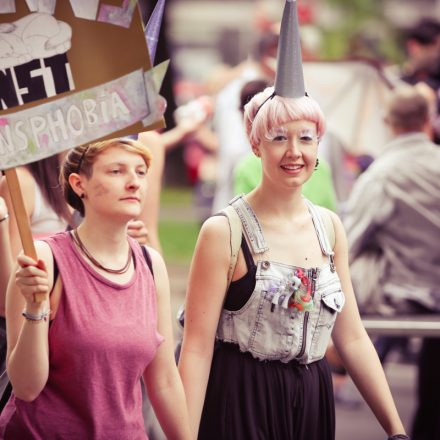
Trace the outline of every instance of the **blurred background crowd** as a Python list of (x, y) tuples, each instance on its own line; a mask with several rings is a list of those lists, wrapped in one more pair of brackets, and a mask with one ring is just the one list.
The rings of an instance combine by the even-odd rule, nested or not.
[[(168, 147), (164, 181), (168, 185), (195, 185), (196, 203), (202, 220), (211, 213), (213, 202), (215, 211), (229, 201), (232, 187), (218, 201), (214, 200), (214, 191), (224, 191), (225, 175), (233, 171), (223, 169), (235, 164), (250, 151), (248, 146), (239, 146), (244, 134), (234, 132), (236, 119), (241, 117), (239, 111), (239, 91), (249, 80), (262, 79), (270, 84), (274, 78), (277, 38), (282, 0), (246, 0), (222, 1), (168, 0), (156, 61), (171, 58), (171, 66), (162, 93), (169, 103), (166, 116), (167, 130), (178, 127)], [(299, 5), (306, 88), (319, 101), (329, 122), (333, 142), (331, 156), (326, 145), (321, 146), (321, 153), (329, 163), (333, 176), (337, 208), (346, 200), (354, 179), (375, 157), (389, 136), (383, 121), (384, 104), (391, 89), (401, 80), (414, 84), (422, 81), (437, 91), (440, 84), (439, 25), (435, 18), (440, 15), (440, 2), (433, 0), (405, 1), (345, 0), (303, 0)], [(225, 165), (225, 149), (229, 153), (229, 163)], [(225, 111), (237, 114), (224, 116)]]
[[(149, 243), (163, 252), (170, 274), (175, 311), (183, 299), (189, 263), (201, 222), (225, 206), (234, 195), (252, 190), (261, 178), (261, 168), (246, 139), (242, 119), (242, 108), (252, 96), (274, 82), (280, 16), (285, 0), (167, 0), (155, 64), (170, 58), (171, 62), (161, 93), (167, 101), (166, 128), (159, 133), (145, 133), (141, 139), (152, 149), (154, 155), (148, 209), (142, 219), (147, 228)], [(399, 117), (409, 126), (405, 133), (421, 132), (435, 143), (440, 143), (440, 0), (303, 0), (298, 3), (306, 89), (321, 105), (328, 122), (328, 130), (320, 144), (320, 165), (304, 191), (311, 200), (336, 212), (350, 225), (354, 217), (353, 209), (373, 185), (368, 184), (357, 190), (357, 200), (350, 199), (357, 180), (383, 152), (383, 147), (400, 134)], [(375, 343), (383, 363), (389, 356), (400, 366), (391, 370), (391, 384), (397, 394), (397, 403), (409, 430), (416, 410), (416, 364), (422, 342), (420, 338), (396, 338), (382, 337)], [(19, 171), (31, 211), (46, 210), (53, 222), (63, 217), (63, 210), (44, 188), (53, 187), (48, 169), (55, 169), (59, 158), (53, 158), (54, 163), (48, 163), (40, 169), (28, 167)], [(341, 365), (334, 358), (335, 390), (340, 412), (360, 411), (358, 398), (350, 388)], [(338, 438), (371, 439), (376, 438), (368, 429), (369, 415), (362, 414), (362, 418), (338, 417)], [(392, 107), (387, 104), (393, 89), (405, 83), (416, 86), (418, 92), (427, 102), (427, 120), (413, 126), (411, 117), (423, 111), (416, 101), (404, 97)], [(425, 230), (429, 235), (420, 239), (420, 260), (424, 251), (434, 261), (438, 254), (429, 247), (440, 248), (440, 225), (435, 219)], [(426, 173), (426, 192), (414, 194), (414, 200), (432, 207), (432, 217), (436, 216), (440, 206), (440, 194), (434, 192), (438, 187), (429, 180), (437, 177)], [(385, 308), (360, 297), (364, 312), (402, 313), (402, 304), (391, 301)], [(436, 341), (424, 354), (424, 365), (435, 365), (440, 356), (440, 344)], [(365, 267), (377, 260), (364, 258), (353, 268), (361, 282), (368, 278)], [(422, 301), (423, 309), (407, 307), (404, 312), (409, 314), (439, 313), (440, 309)], [(47, 225), (42, 229), (32, 228), (35, 235), (64, 230), (66, 223)], [(14, 226), (10, 226), (13, 255), (18, 252), (18, 235)], [(146, 23), (156, 2), (143, 2), (142, 12)], [(440, 386), (437, 382), (437, 399), (426, 412), (427, 417), (439, 402)], [(423, 379), (430, 384), (432, 370), (427, 369)], [(10, 204), (3, 181), (0, 194)], [(426, 270), (425, 279), (433, 275)]]

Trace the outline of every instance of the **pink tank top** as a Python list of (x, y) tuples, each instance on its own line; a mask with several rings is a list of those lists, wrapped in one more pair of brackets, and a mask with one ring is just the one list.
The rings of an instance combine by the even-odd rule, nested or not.
[(140, 379), (145, 369), (155, 355), (158, 346), (164, 339), (157, 333), (156, 293), (153, 279), (140, 247), (134, 240), (129, 238), (135, 261), (136, 269), (131, 281), (121, 286), (104, 278), (88, 265), (73, 244), (70, 234), (64, 231), (46, 239), (51, 248), (59, 268), (64, 287), (56, 317), (50, 326), (49, 333), (50, 364), (48, 381), (41, 393), (33, 402), (28, 403), (12, 396), (0, 416), (0, 433), (4, 439), (103, 439), (134, 440), (147, 438), (144, 428)]

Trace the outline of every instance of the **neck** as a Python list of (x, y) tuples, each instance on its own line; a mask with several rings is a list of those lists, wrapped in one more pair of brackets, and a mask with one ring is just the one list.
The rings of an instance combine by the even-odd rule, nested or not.
[(117, 223), (114, 221), (101, 218), (103, 217), (96, 218), (92, 215), (87, 214), (80, 226), (77, 228), (82, 241), (94, 256), (103, 255), (117, 255), (119, 254), (126, 255), (128, 247), (127, 236), (127, 223)]
[(402, 129), (397, 127), (393, 127), (392, 130), (393, 137), (396, 138), (403, 135), (418, 134), (424, 134), (428, 136), (428, 138), (432, 139), (433, 135), (433, 127), (429, 124), (425, 124), (424, 126), (419, 128), (419, 129), (410, 130)]
[(288, 188), (281, 192), (279, 188), (272, 188), (272, 186), (263, 182), (248, 196), (253, 206), (260, 216), (265, 216), (266, 213), (273, 217), (290, 219), (294, 216), (304, 211), (304, 204), (302, 201), (302, 187)]

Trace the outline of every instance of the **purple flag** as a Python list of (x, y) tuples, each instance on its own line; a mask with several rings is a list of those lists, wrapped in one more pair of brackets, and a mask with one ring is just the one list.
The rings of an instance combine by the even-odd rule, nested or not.
[(165, 0), (158, 0), (145, 29), (145, 35), (150, 56), (151, 65), (154, 65), (154, 62), (157, 45), (165, 6)]

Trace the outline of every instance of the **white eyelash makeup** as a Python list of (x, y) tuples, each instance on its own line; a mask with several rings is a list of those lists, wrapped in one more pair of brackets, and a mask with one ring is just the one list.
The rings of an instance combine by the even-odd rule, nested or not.
[[(289, 134), (288, 130), (284, 127), (273, 127), (264, 137), (269, 141), (274, 141), (277, 137), (282, 136), (288, 138)], [(316, 131), (310, 128), (301, 129), (295, 133), (295, 137), (300, 140), (314, 140), (312, 141), (318, 140)]]
[(276, 137), (281, 136), (286, 136), (286, 138), (288, 134), (288, 130), (284, 127), (273, 127), (267, 134), (266, 132), (265, 138), (269, 141), (271, 141), (275, 139)]
[(303, 129), (298, 132), (297, 135), (299, 138), (308, 137), (312, 139), (316, 139), (317, 137), (316, 131), (315, 131), (311, 129)]

